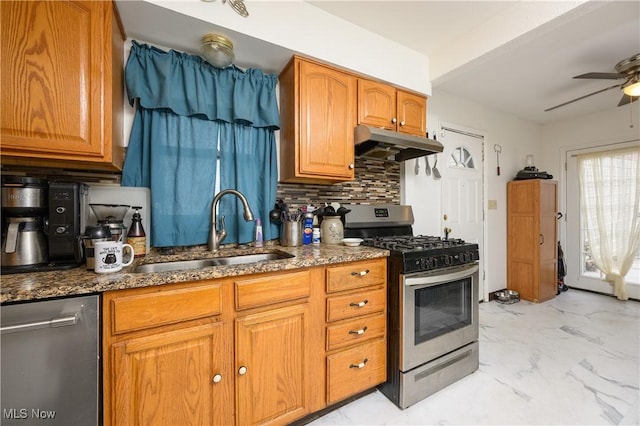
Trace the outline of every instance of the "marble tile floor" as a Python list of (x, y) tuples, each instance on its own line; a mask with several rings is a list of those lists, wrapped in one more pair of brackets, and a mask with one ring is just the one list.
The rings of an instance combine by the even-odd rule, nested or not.
[(480, 366), (479, 370), (405, 410), (400, 410), (378, 391), (372, 393), (311, 422), (313, 426), (334, 425), (640, 425), (640, 358), (640, 301), (619, 301), (612, 297), (571, 289), (550, 301), (538, 304), (522, 301), (509, 305), (492, 302), (480, 304)]

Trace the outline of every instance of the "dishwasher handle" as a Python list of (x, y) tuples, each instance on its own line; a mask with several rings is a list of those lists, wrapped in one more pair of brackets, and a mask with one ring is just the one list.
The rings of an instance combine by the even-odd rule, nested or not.
[(78, 323), (78, 314), (74, 314), (69, 316), (54, 318), (50, 320), (40, 321), (20, 324), (0, 327), (0, 334), (5, 334), (23, 332), (46, 328), (55, 327), (71, 326)]

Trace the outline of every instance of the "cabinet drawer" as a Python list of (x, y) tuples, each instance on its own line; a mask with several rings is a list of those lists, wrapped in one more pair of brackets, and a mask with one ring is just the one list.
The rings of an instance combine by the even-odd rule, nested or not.
[(374, 261), (360, 262), (342, 266), (327, 268), (327, 286), (326, 291), (328, 293), (370, 286), (371, 285), (384, 283), (386, 279), (386, 259), (379, 259)]
[(386, 303), (386, 290), (385, 287), (358, 292), (337, 296), (332, 296), (327, 298), (327, 322), (330, 322), (370, 314), (377, 312), (384, 312)]
[(374, 338), (385, 336), (386, 318), (383, 312), (372, 316), (360, 317), (347, 322), (327, 327), (327, 351), (330, 351), (373, 339)]
[(221, 286), (217, 283), (208, 285), (188, 288), (166, 290), (150, 293), (119, 297), (112, 300), (113, 324), (112, 334), (116, 334), (196, 319), (220, 314), (222, 310), (221, 303)]
[(379, 339), (338, 353), (327, 357), (327, 404), (332, 404), (360, 392), (378, 385), (386, 380), (386, 350), (385, 339)]
[(241, 310), (308, 297), (310, 293), (311, 276), (309, 271), (300, 272), (276, 275), (251, 279), (235, 280), (235, 302), (237, 310)]

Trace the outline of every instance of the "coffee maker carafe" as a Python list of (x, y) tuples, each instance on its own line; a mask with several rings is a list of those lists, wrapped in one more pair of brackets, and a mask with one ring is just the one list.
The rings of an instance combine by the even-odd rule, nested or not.
[(83, 183), (48, 181), (43, 179), (19, 176), (2, 176), (2, 236), (1, 273), (30, 272), (72, 268), (81, 264), (83, 258), (80, 236), (84, 227), (84, 210), (86, 205), (87, 187)]

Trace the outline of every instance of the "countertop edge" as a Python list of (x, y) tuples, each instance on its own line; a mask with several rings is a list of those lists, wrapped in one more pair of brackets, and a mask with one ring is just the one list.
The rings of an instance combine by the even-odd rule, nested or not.
[[(65, 270), (2, 275), (0, 283), (0, 304), (9, 304), (102, 293), (108, 291), (145, 287), (231, 277), (236, 276), (282, 271), (382, 258), (389, 256), (389, 251), (366, 246), (352, 247), (328, 245), (289, 247), (274, 246), (264, 249), (225, 250), (214, 254), (207, 252), (194, 252), (182, 253), (172, 256), (150, 255), (142, 259), (136, 259), (133, 264), (120, 272), (109, 274), (97, 274), (92, 271), (87, 271), (84, 265), (70, 270)], [(217, 266), (191, 270), (154, 273), (134, 273), (135, 267), (141, 264), (206, 257), (219, 257), (272, 251), (287, 252), (295, 257), (290, 258), (235, 265)]]

